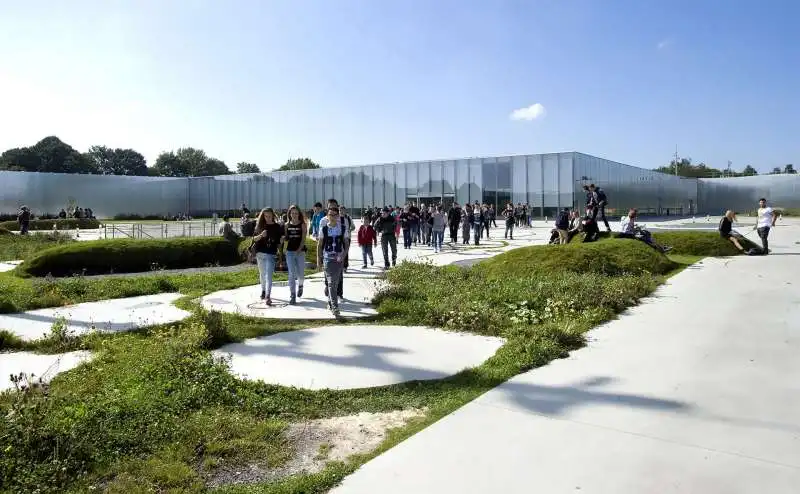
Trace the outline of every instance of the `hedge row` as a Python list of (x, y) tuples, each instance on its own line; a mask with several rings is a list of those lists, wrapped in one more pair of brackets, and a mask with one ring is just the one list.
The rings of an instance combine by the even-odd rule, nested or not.
[[(46, 220), (34, 220), (29, 222), (29, 230), (52, 230), (55, 224), (58, 230), (79, 228), (84, 229), (96, 229), (100, 227), (99, 221), (95, 219), (48, 219)], [(7, 221), (0, 223), (0, 228), (15, 231), (19, 231), (19, 223), (16, 221)]]
[(97, 274), (143, 272), (159, 269), (177, 269), (202, 267), (210, 265), (229, 265), (241, 263), (241, 258), (236, 244), (218, 237), (200, 237), (157, 240), (140, 240), (126, 239), (104, 240), (82, 242), (46, 249), (33, 256), (16, 269), (19, 274), (34, 276), (68, 276), (76, 274), (92, 275)]

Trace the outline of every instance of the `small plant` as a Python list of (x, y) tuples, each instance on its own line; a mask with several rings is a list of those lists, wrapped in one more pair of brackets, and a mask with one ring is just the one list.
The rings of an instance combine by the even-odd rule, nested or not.
[(66, 351), (75, 348), (79, 338), (74, 330), (70, 328), (67, 321), (63, 316), (55, 319), (50, 329), (50, 332), (45, 335), (42, 342), (43, 346), (48, 347), (56, 351)]
[(233, 340), (225, 325), (222, 313), (217, 311), (212, 310), (203, 314), (203, 324), (205, 331), (202, 347), (206, 349), (215, 349)]

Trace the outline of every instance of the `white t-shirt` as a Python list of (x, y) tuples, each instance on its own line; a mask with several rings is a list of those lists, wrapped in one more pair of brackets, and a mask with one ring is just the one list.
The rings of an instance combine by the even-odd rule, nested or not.
[[(340, 216), (338, 223), (344, 227), (344, 237), (347, 241), (351, 239), (351, 233), (350, 224), (345, 217)], [(319, 231), (321, 232), (324, 226), (328, 225), (329, 221), (327, 216), (321, 219), (319, 225)]]
[(773, 223), (774, 215), (774, 210), (770, 207), (763, 208), (758, 208), (758, 222), (757, 224), (758, 228), (767, 227), (772, 227)]
[(635, 231), (635, 223), (628, 215), (622, 218), (620, 226), (620, 232), (622, 233), (633, 234)]

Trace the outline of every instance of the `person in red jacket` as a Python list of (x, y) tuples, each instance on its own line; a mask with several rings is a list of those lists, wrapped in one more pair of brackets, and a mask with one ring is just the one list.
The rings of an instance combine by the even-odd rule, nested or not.
[(362, 219), (362, 224), (359, 229), (357, 235), (357, 240), (362, 252), (363, 260), (362, 270), (367, 268), (367, 259), (369, 256), (370, 266), (374, 265), (373, 250), (373, 246), (377, 246), (377, 235), (375, 230), (369, 221), (369, 217), (365, 216)]

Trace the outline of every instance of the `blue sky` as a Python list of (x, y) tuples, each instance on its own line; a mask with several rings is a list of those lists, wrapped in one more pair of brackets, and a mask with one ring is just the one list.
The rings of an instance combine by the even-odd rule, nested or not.
[[(561, 0), (478, 1), (474, 0), (255, 0), (226, 2), (205, 0), (85, 0), (27, 2), (0, 0), (0, 149), (28, 145), (53, 133), (82, 151), (94, 144), (135, 148), (152, 162), (161, 151), (187, 146), (198, 147), (234, 166), (237, 161), (252, 161), (268, 171), (293, 156), (308, 156), (328, 166), (487, 155), (580, 151), (647, 168), (667, 163), (677, 144), (679, 153), (715, 167), (754, 165), (761, 171), (788, 163), (800, 164), (800, 35), (796, 26), (800, 7), (798, 0), (749, 1)], [(539, 104), (522, 115), (533, 119), (513, 119), (513, 111)]]

